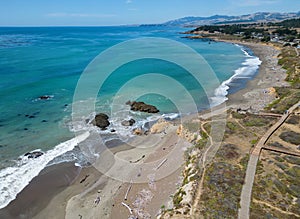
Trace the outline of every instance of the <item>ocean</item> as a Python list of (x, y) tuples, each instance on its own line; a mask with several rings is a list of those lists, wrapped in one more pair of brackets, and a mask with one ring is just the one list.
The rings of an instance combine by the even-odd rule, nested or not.
[[(83, 141), (89, 137), (84, 131), (93, 131), (102, 132), (107, 140), (120, 138), (124, 141), (128, 140), (134, 128), (144, 127), (147, 122), (155, 121), (162, 117), (170, 120), (183, 116), (179, 107), (188, 105), (186, 99), (190, 96), (197, 112), (226, 101), (228, 94), (233, 93), (245, 87), (247, 81), (254, 77), (257, 72), (261, 61), (248, 49), (234, 44), (201, 40), (193, 40), (185, 38), (180, 33), (187, 29), (181, 28), (158, 26), (122, 26), (118, 27), (4, 27), (0, 28), (0, 142), (0, 208), (5, 207), (44, 167), (58, 162), (74, 160), (79, 166), (89, 163), (76, 147), (78, 141)], [(173, 49), (167, 51), (163, 46), (165, 41), (170, 42), (169, 46), (180, 47), (185, 46), (203, 57), (209, 67), (209, 71), (213, 71), (219, 83), (209, 83), (214, 80), (208, 73), (206, 68), (192, 68), (205, 78), (205, 90), (186, 69), (176, 63), (156, 58), (147, 57), (143, 55), (138, 59), (125, 63), (114, 70), (106, 79), (98, 94), (91, 93), (89, 83), (93, 83), (93, 77), (84, 85), (86, 89), (81, 90), (82, 99), (74, 98), (80, 79), (92, 68), (98, 57), (105, 55), (105, 51), (119, 49), (105, 58), (112, 64), (121, 58), (134, 56), (136, 51), (132, 43), (139, 39), (146, 39), (138, 42), (148, 42), (152, 40), (158, 45), (148, 44), (138, 44), (140, 49), (148, 51), (150, 47), (153, 54), (161, 54), (172, 51), (171, 56), (180, 61), (185, 60), (190, 66), (194, 65), (187, 54)], [(151, 115), (143, 113), (132, 113), (125, 104), (127, 100), (139, 100), (154, 105), (160, 110), (159, 114)], [(103, 112), (109, 114), (111, 124), (106, 131), (100, 131), (86, 122), (93, 118), (96, 112)], [(83, 116), (74, 118), (74, 104), (88, 107), (92, 98), (96, 110), (82, 110)], [(40, 149), (45, 154), (35, 159), (29, 159), (23, 154)], [(136, 122), (133, 127), (123, 127), (120, 123), (125, 119), (134, 118)], [(112, 103), (122, 95), (121, 101), (115, 101), (118, 107), (112, 112)], [(84, 133), (75, 138), (75, 132)], [(189, 106), (182, 111), (187, 114)], [(125, 47), (119, 46), (121, 42)], [(166, 95), (171, 94), (172, 98)], [(96, 68), (101, 68), (101, 64)]]

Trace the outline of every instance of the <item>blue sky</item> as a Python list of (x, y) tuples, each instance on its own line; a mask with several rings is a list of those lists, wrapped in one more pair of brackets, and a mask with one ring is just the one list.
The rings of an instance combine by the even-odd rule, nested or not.
[(263, 11), (280, 12), (295, 12), (300, 10), (300, 0), (47, 0), (0, 0), (0, 26), (90, 26), (117, 25), (130, 24), (153, 23), (161, 23), (170, 20), (186, 16), (209, 16), (217, 14), (228, 15), (239, 15)]

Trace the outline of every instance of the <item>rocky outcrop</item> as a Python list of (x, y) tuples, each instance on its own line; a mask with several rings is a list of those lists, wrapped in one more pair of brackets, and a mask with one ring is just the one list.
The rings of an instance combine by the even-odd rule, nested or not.
[(43, 155), (44, 153), (40, 151), (35, 151), (31, 152), (27, 152), (24, 156), (26, 156), (28, 158), (32, 159), (37, 158)]
[(150, 132), (152, 134), (158, 134), (166, 131), (166, 130), (171, 124), (165, 120), (163, 119), (161, 119), (151, 127)]
[(184, 139), (185, 139), (189, 142), (194, 143), (200, 140), (201, 140), (201, 136), (200, 134), (196, 132), (192, 132), (186, 128), (182, 125), (180, 125), (177, 130), (177, 135)]
[(141, 135), (145, 134), (144, 130), (140, 129), (142, 128), (138, 128), (134, 130), (133, 129), (133, 134), (136, 135)]
[(129, 119), (131, 120), (125, 120), (122, 122), (120, 123), (124, 126), (132, 126), (136, 121), (133, 119)]
[(105, 130), (110, 124), (109, 120), (108, 122), (109, 117), (105, 114), (104, 113), (100, 113), (96, 115), (94, 121), (93, 119), (92, 124), (102, 129), (103, 130)]
[(134, 102), (129, 101), (125, 104), (130, 106), (132, 111), (137, 111), (151, 113), (158, 113), (159, 111), (155, 106), (147, 104), (143, 102), (139, 102), (133, 101)]

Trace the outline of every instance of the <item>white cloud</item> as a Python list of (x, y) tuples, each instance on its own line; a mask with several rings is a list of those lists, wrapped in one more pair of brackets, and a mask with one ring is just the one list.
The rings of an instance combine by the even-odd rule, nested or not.
[(49, 17), (73, 17), (90, 18), (105, 18), (114, 17), (117, 15), (113, 14), (93, 14), (77, 13), (50, 13), (46, 15)]
[(131, 0), (126, 0), (126, 4), (130, 4), (134, 2)]

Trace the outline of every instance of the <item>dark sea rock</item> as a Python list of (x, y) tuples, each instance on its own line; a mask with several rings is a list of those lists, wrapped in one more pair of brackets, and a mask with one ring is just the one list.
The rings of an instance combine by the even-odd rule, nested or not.
[(33, 152), (28, 152), (23, 156), (26, 156), (31, 159), (37, 158), (43, 155), (44, 153), (40, 151), (35, 151)]
[(129, 105), (131, 106), (131, 110), (133, 111), (137, 111), (151, 113), (158, 113), (159, 111), (155, 106), (147, 104), (143, 102), (139, 102), (133, 101), (134, 102), (129, 101), (125, 103), (127, 104), (125, 105)]
[(108, 122), (109, 117), (105, 114), (104, 113), (100, 113), (96, 115), (94, 121), (93, 119), (92, 124), (102, 129), (103, 130), (105, 130), (110, 124), (109, 120)]
[(51, 96), (47, 95), (42, 95), (44, 96), (40, 96), (39, 99), (42, 100), (46, 100), (51, 99)]
[(129, 119), (131, 120), (126, 120), (120, 123), (124, 126), (132, 126), (136, 121), (133, 119)]

